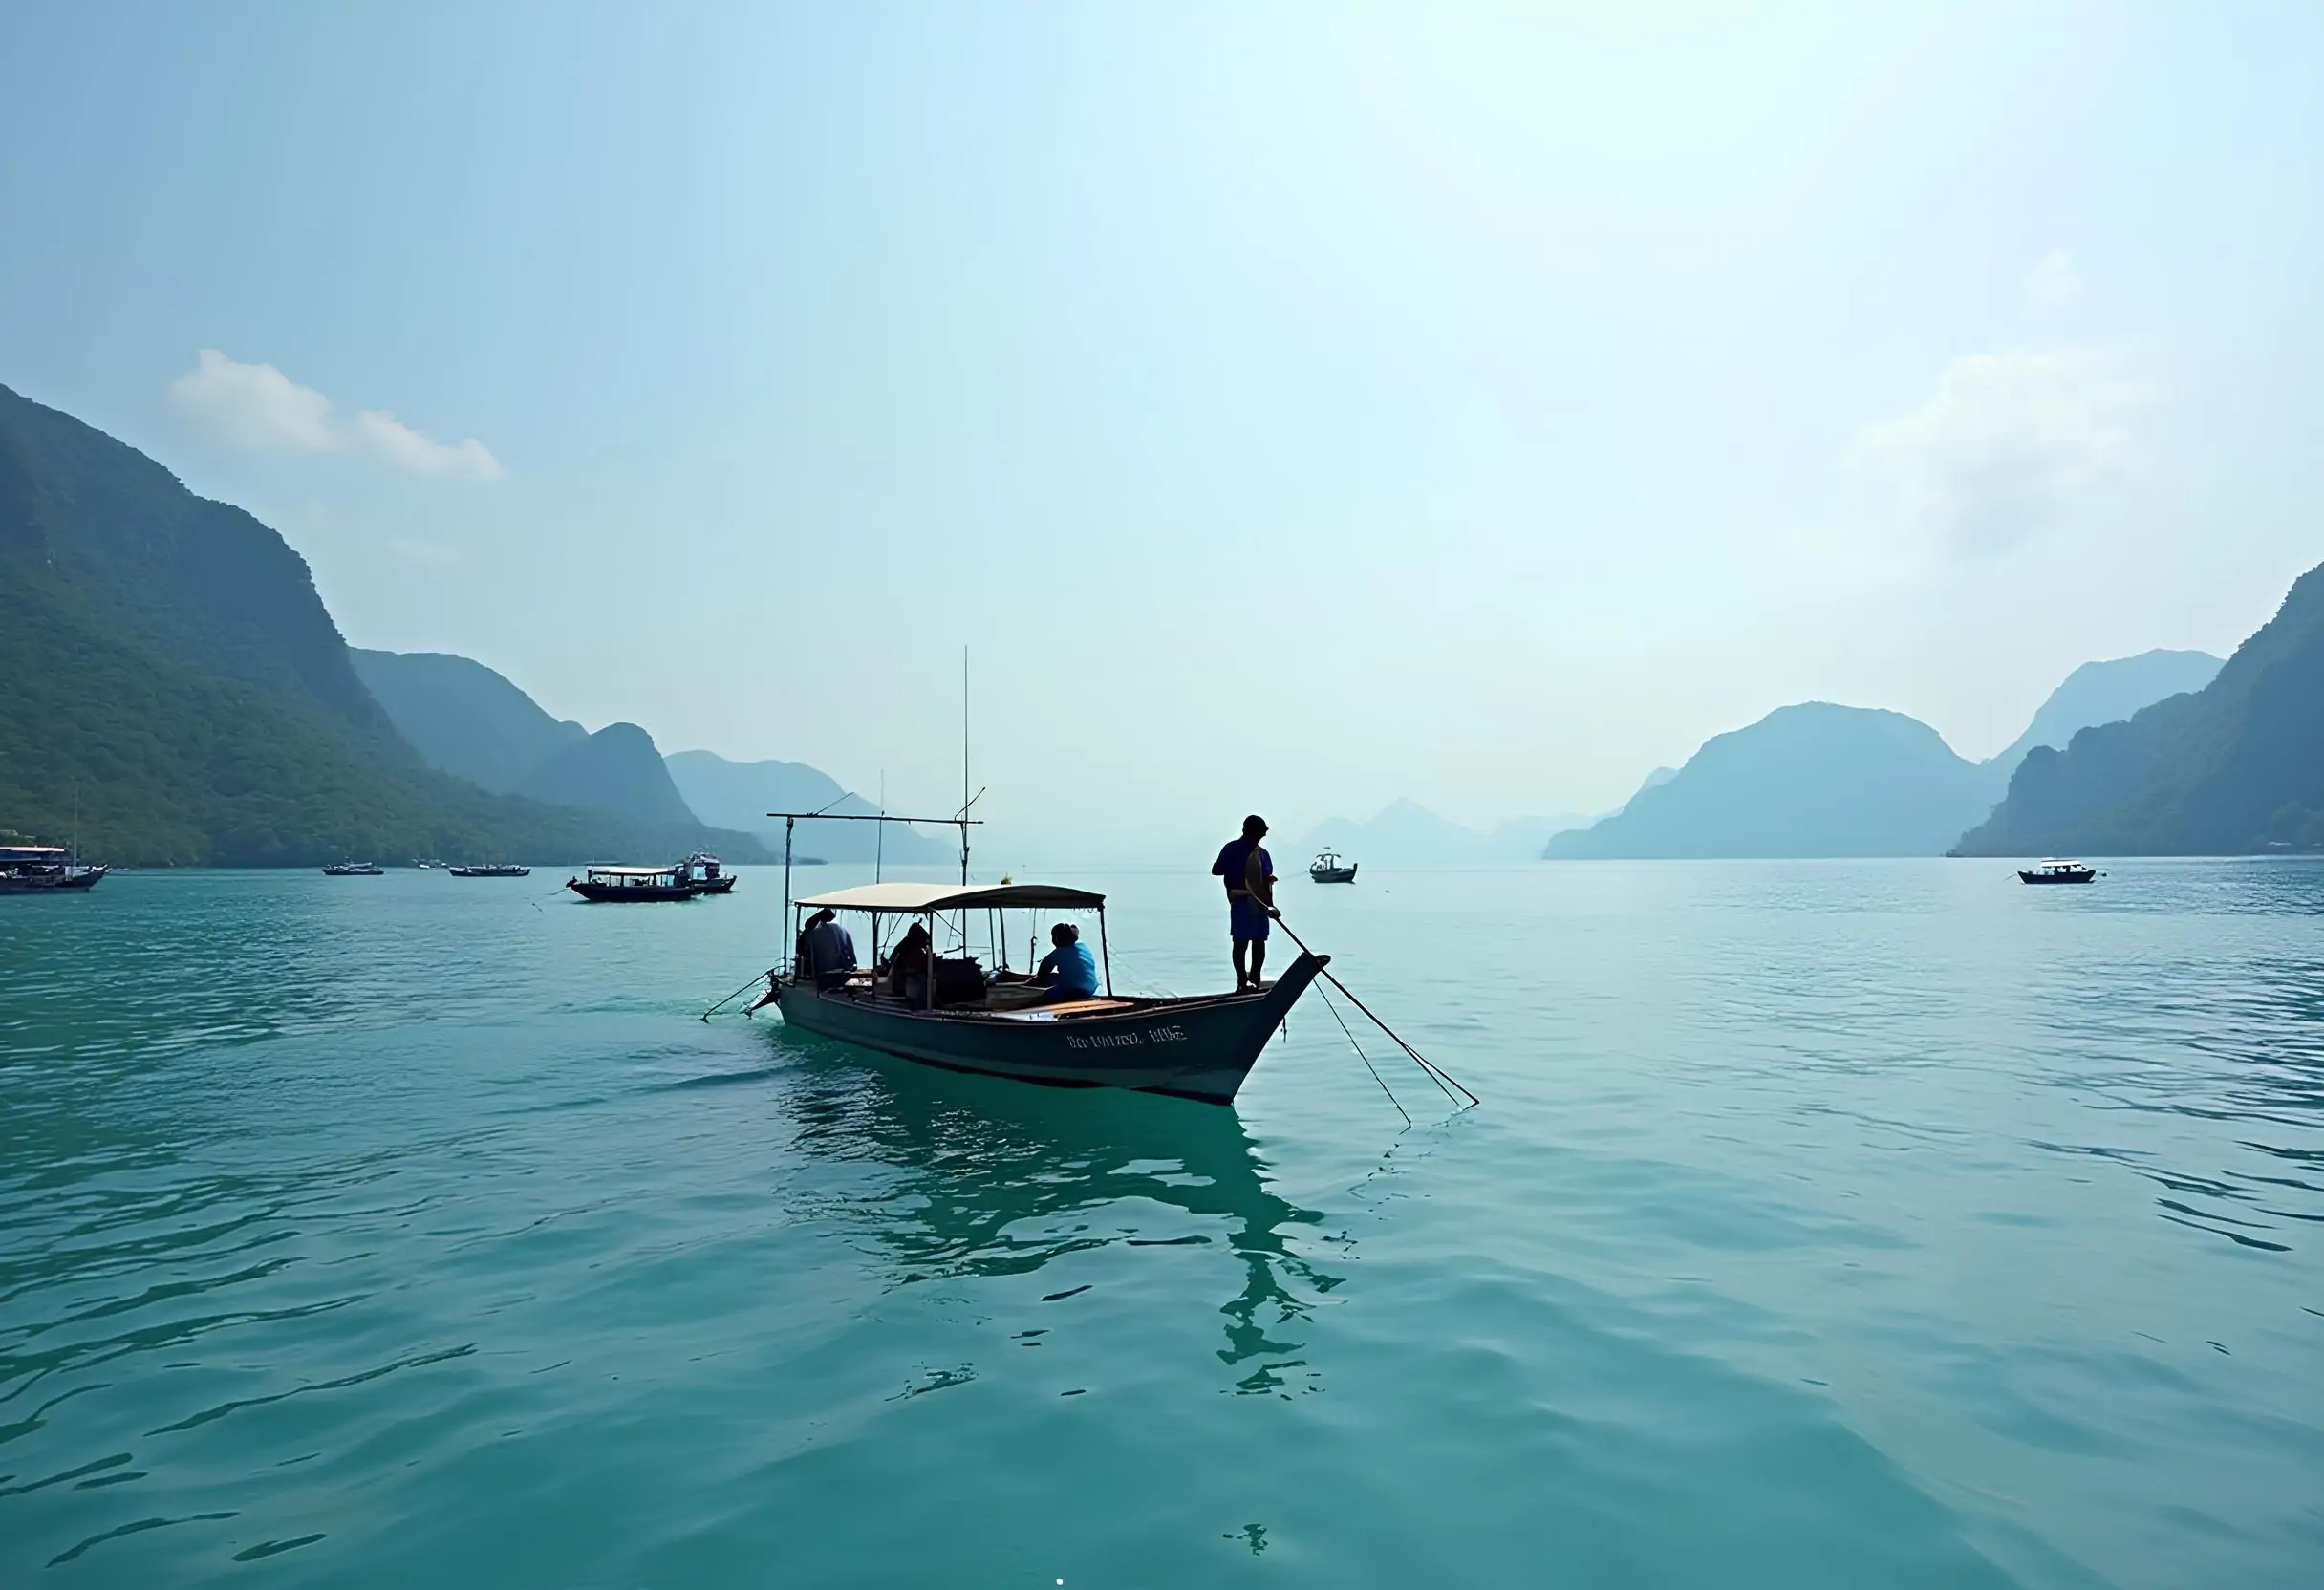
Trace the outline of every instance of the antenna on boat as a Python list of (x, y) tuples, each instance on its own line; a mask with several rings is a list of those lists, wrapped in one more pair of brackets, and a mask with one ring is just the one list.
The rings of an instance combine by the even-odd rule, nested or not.
[[(884, 862), (884, 835), (886, 824), (884, 820), (875, 827), (875, 883), (882, 881)], [(885, 773), (883, 768), (880, 774), (879, 812), (882, 818), (886, 817), (885, 799)]]
[[(969, 647), (964, 643), (962, 651), (962, 749), (963, 797), (961, 815), (964, 820), (974, 798), (970, 795), (969, 717)], [(961, 828), (960, 882), (964, 888), (968, 883), (970, 849), (967, 824), (963, 821)]]

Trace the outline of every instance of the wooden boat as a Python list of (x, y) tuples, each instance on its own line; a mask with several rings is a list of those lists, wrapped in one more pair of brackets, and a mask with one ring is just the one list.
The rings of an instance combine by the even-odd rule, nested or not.
[(1325, 850), (1318, 855), (1309, 870), (1310, 879), (1317, 883), (1353, 883), (1357, 877), (1358, 864), (1343, 862), (1336, 852)]
[(720, 858), (705, 852), (696, 851), (681, 866), (687, 870), (698, 887), (698, 893), (721, 894), (732, 892), (737, 875), (723, 871)]
[(2019, 870), (2018, 875), (2023, 883), (2031, 885), (2090, 884), (2098, 875), (2096, 870), (2078, 861), (2053, 859), (2039, 863), (2035, 868)]
[(569, 878), (565, 887), (592, 903), (646, 903), (689, 900), (700, 892), (678, 866), (658, 868), (609, 866), (589, 868), (582, 878)]
[(445, 870), (453, 876), (491, 878), (529, 876), (531, 870), (527, 867), (506, 864), (483, 864), (466, 866), (452, 866)]
[(681, 862), (663, 868), (605, 866), (588, 868), (584, 878), (569, 878), (566, 888), (594, 903), (652, 903), (692, 899), (703, 895), (721, 895), (732, 892), (736, 875), (724, 872), (717, 858), (699, 852)]
[(327, 876), (384, 876), (383, 870), (372, 862), (343, 861), (323, 867), (321, 870)]
[[(795, 961), (788, 976), (774, 975), (768, 996), (789, 1027), (931, 1065), (1059, 1086), (1127, 1088), (1227, 1105), (1291, 1008), (1329, 960), (1302, 953), (1271, 987), (1234, 994), (1185, 998), (1130, 998), (1112, 995), (1102, 893), (1056, 885), (883, 883), (839, 891), (795, 901), (794, 913), (829, 910), (869, 918), (874, 969), (829, 973), (819, 981)], [(1053, 1003), (1027, 978), (1005, 970), (1008, 911), (1094, 910), (1105, 968), (1101, 995)], [(932, 977), (915, 977), (918, 999), (900, 997), (875, 969), (881, 929), (900, 917), (917, 918), (934, 934), (942, 926), (965, 947), (969, 921), (979, 912), (989, 913), (990, 943), (1004, 965), (994, 977), (967, 956), (937, 957)]]
[(80, 864), (63, 848), (41, 846), (0, 846), (0, 893), (47, 893), (64, 892), (84, 892), (93, 888), (111, 870), (107, 866)]

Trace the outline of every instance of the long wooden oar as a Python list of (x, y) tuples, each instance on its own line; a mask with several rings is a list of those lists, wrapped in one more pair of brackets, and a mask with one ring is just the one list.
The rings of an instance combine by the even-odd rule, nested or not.
[(776, 975), (771, 971), (760, 974), (701, 1013), (700, 1020), (706, 1022), (710, 1017), (741, 996)]

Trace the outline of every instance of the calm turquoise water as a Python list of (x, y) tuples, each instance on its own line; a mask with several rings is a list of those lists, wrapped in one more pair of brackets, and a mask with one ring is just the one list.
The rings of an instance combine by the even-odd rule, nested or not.
[[(84, 899), (0, 899), (0, 1584), (664, 1585), (2302, 1585), (2324, 1583), (2324, 871), (2307, 863), (2123, 863), (2093, 890), (2024, 890), (1992, 863), (1566, 865), (1402, 875), (1288, 894), (1294, 921), (1380, 1010), (1487, 1100), (1456, 1120), (1410, 1068), (1387, 1072), (1419, 1123), (1406, 1131), (1320, 1004), (1302, 1005), (1234, 1109), (962, 1079), (696, 1012), (774, 957), (779, 877), (749, 872), (731, 900), (600, 909), (546, 897), (557, 879), (129, 873)], [(1192, 992), (1223, 977), (1222, 910), (1194, 870), (1110, 878), (1120, 980)]]

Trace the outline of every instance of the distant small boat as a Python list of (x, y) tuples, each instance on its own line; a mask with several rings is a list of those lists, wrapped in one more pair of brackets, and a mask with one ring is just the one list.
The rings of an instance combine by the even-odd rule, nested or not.
[(331, 876), (384, 876), (384, 870), (371, 862), (343, 861), (336, 864), (328, 865), (321, 869), (323, 874)]
[(527, 867), (506, 864), (482, 864), (463, 866), (452, 866), (446, 869), (450, 875), (458, 877), (478, 877), (490, 878), (529, 876), (531, 870)]
[(687, 869), (697, 884), (699, 892), (721, 894), (732, 892), (737, 875), (724, 871), (719, 857), (699, 851), (689, 856), (682, 866)]
[(2077, 861), (2052, 858), (2034, 868), (2018, 870), (2018, 875), (2023, 883), (2032, 885), (2091, 884), (2098, 874), (2095, 870)]
[(1311, 880), (1317, 883), (1353, 883), (1357, 877), (1358, 864), (1345, 862), (1336, 852), (1325, 850), (1318, 855), (1308, 870)]
[(583, 878), (569, 878), (566, 888), (589, 901), (598, 903), (646, 903), (686, 900), (701, 895), (730, 893), (735, 884), (735, 875), (724, 873), (717, 858), (699, 852), (684, 861), (668, 867), (591, 867)]

